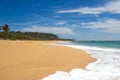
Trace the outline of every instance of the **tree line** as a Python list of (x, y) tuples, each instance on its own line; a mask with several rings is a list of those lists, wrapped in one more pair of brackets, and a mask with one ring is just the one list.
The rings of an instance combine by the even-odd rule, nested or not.
[(17, 40), (69, 40), (70, 41), (74, 39), (63, 39), (59, 38), (56, 34), (48, 33), (44, 33), (32, 32), (28, 32), (14, 31), (10, 31), (10, 28), (8, 24), (6, 24), (2, 26), (0, 24), (0, 39), (4, 39)]
[(0, 39), (4, 39), (17, 40), (57, 40), (60, 38), (56, 35), (51, 33), (45, 33), (31, 32), (26, 32), (14, 31), (10, 31), (10, 28), (8, 24), (6, 24), (2, 26), (0, 24)]

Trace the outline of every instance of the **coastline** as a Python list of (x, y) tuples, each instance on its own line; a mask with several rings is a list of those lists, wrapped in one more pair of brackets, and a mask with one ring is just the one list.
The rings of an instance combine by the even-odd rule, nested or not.
[(76, 68), (80, 68), (85, 69), (86, 65), (87, 65), (90, 63), (95, 61), (96, 59), (91, 57), (90, 55), (85, 52), (85, 51), (68, 47), (63, 46), (47, 45), (49, 44), (57, 42), (55, 41), (14, 41), (4, 40), (0, 40), (0, 76), (0, 80), (36, 80), (41, 79), (51, 74), (55, 73), (55, 71), (65, 71), (69, 72), (71, 69)]

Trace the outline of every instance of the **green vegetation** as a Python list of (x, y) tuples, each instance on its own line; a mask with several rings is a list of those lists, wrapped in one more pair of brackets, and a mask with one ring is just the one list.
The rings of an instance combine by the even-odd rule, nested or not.
[(9, 25), (6, 24), (3, 26), (0, 25), (0, 33), (3, 29), (4, 33), (8, 33), (10, 28), (9, 29)]
[(25, 32), (15, 31), (17, 32), (13, 31), (10, 31), (10, 29), (9, 25), (5, 24), (4, 26), (0, 26), (0, 39), (4, 39), (15, 40), (69, 40), (69, 41), (74, 39), (60, 39), (57, 35), (50, 33), (45, 33), (31, 32)]
[(21, 32), (17, 31), (19, 32), (13, 32), (13, 31), (8, 33), (0, 32), (0, 39), (5, 39), (18, 40), (58, 40), (59, 39), (57, 35), (52, 34), (48, 33), (44, 33), (30, 32)]

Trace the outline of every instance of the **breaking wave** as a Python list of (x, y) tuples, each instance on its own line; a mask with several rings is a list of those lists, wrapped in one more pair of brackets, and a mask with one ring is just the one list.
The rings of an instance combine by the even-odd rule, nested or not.
[(97, 61), (93, 63), (91, 63), (87, 65), (85, 70), (83, 69), (73, 69), (69, 72), (60, 71), (56, 71), (56, 73), (50, 75), (42, 79), (43, 80), (120, 80), (120, 51), (119, 49), (111, 48), (105, 48), (93, 46), (87, 46), (77, 45), (70, 43), (72, 44), (66, 43), (61, 43), (57, 44), (54, 44), (60, 46), (64, 46), (80, 49), (84, 50), (93, 57), (97, 59)]

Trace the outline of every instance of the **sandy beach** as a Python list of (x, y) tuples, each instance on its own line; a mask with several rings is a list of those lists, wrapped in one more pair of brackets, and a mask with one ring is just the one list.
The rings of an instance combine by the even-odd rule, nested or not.
[(86, 65), (90, 63), (95, 61), (95, 59), (91, 57), (90, 56), (90, 55), (81, 50), (77, 49), (69, 48), (70, 47), (57, 46), (49, 45), (47, 44), (55, 43), (55, 41), (14, 41), (4, 40), (0, 40), (0, 80), (37, 80), (47, 76), (50, 74), (56, 73), (54, 72), (57, 71), (69, 71), (73, 68), (82, 68), (84, 69)]

